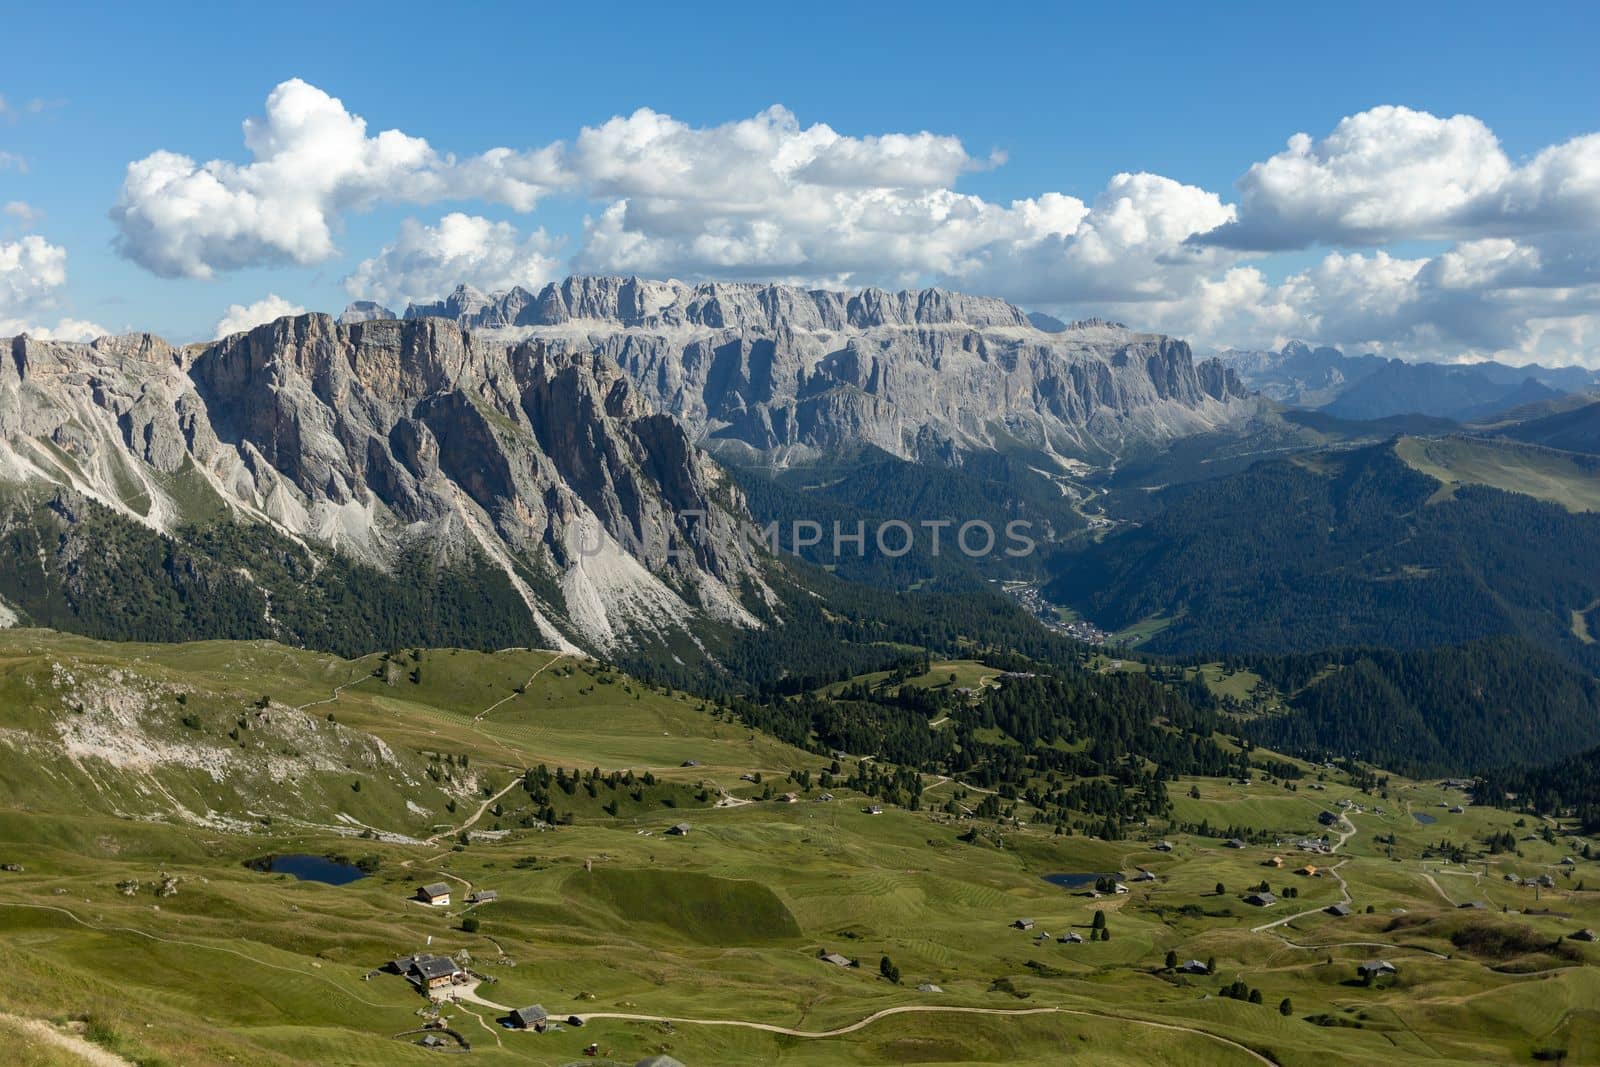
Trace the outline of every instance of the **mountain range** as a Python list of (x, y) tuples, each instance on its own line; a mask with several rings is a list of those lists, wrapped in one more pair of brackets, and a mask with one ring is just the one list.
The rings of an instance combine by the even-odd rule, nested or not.
[[(102, 338), (90, 344), (10, 338), (0, 378), (0, 528), (12, 550), (0, 567), (6, 614), (19, 620), (116, 637), (173, 640), (209, 636), (269, 637), (348, 652), (413, 643), (534, 644), (609, 652), (654, 644), (669, 658), (695, 653), (711, 633), (781, 624), (787, 617), (770, 582), (783, 566), (758, 543), (742, 489), (710, 452), (728, 459), (775, 458), (786, 464), (859, 450), (893, 463), (927, 460), (936, 483), (948, 460), (1025, 444), (1051, 469), (1073, 455), (1225, 426), (1255, 404), (1218, 363), (1195, 364), (1184, 342), (1096, 322), (1045, 335), (1008, 303), (941, 291), (842, 294), (777, 286), (681, 284), (575, 277), (536, 296), (519, 289), (487, 299), (466, 289), (397, 320), (381, 307), (354, 305), (339, 322), (318, 313), (288, 317), (209, 343), (177, 347), (149, 334)], [(968, 477), (962, 493), (992, 483)]]
[[(636, 654), (681, 667), (695, 657), (744, 655), (771, 681), (810, 662), (857, 603), (850, 638), (866, 646), (922, 624), (889, 598), (910, 589), (973, 590), (980, 578), (1055, 579), (1052, 595), (1115, 631), (1154, 617), (1175, 620), (1151, 647), (1282, 652), (1353, 640), (1413, 646), (1517, 631), (1567, 641), (1528, 596), (1511, 596), (1489, 560), (1456, 572), (1391, 550), (1426, 529), (1442, 559), (1462, 530), (1379, 522), (1383, 509), (1486, 526), (1503, 516), (1474, 490), (1450, 492), (1473, 507), (1418, 508), (1437, 487), (1383, 450), (1362, 467), (1336, 450), (1383, 440), (1397, 423), (1352, 421), (1335, 402), (1290, 421), (1244, 386), (1265, 376), (1353, 389), (1410, 372), (1393, 362), (1293, 344), (1269, 358), (1196, 361), (1186, 342), (1100, 320), (1039, 325), (1011, 303), (939, 290), (843, 293), (786, 286), (574, 278), (541, 289), (486, 295), (461, 286), (446, 300), (404, 312), (356, 303), (340, 319), (298, 314), (208, 343), (176, 347), (148, 334), (104, 338), (86, 345), (13, 337), (0, 373), (0, 606), (12, 620), (145, 640), (256, 636), (349, 653), (417, 644), (533, 645)], [(950, 517), (1029, 521), (1046, 551), (981, 569), (925, 553), (810, 559), (832, 575), (772, 553), (757, 531), (774, 520), (917, 521)], [(1340, 543), (1371, 534), (1359, 580), (1348, 588), (1323, 581), (1327, 552), (1280, 561), (1302, 594), (1263, 613), (1230, 552), (1306, 509), (1331, 515)], [(1569, 401), (1481, 431), (1564, 448), (1592, 438), (1592, 411)], [(1500, 590), (1475, 613), (1435, 612), (1409, 623), (1390, 609), (1398, 592), (1439, 593), (1442, 575)], [(1471, 371), (1473, 381), (1510, 392), (1576, 386), (1587, 372), (1549, 372), (1549, 383), (1486, 365), (1422, 370), (1416, 380)], [(1475, 452), (1448, 477), (1505, 490), (1540, 463)], [(1557, 562), (1547, 584), (1576, 589), (1561, 552), (1588, 544), (1589, 519), (1560, 517), (1538, 559)], [(1307, 622), (1319, 589), (1332, 612), (1384, 592), (1368, 628)], [(1242, 520), (1283, 485), (1304, 482), (1285, 514)], [(766, 633), (763, 649), (729, 652), (728, 635)], [(1471, 387), (1447, 394), (1451, 412), (1481, 398)], [(775, 638), (783, 627), (812, 641), (803, 647)]]
[(1248, 387), (1285, 406), (1317, 410), (1346, 419), (1369, 420), (1401, 415), (1422, 415), (1468, 421), (1495, 415), (1521, 406), (1593, 388), (1600, 380), (1595, 372), (1579, 367), (1509, 366), (1492, 362), (1457, 364), (1413, 362), (1370, 354), (1351, 356), (1334, 347), (1315, 347), (1293, 340), (1277, 352), (1226, 350), (1216, 357)]
[[(676, 415), (702, 445), (737, 457), (790, 463), (865, 445), (907, 459), (955, 458), (966, 452), (1021, 446), (1050, 455), (1103, 457), (1134, 441), (1165, 440), (1226, 425), (1252, 404), (1240, 382), (1216, 361), (1196, 361), (1186, 342), (1093, 319), (1052, 333), (1037, 328), (1020, 308), (1003, 301), (937, 289), (891, 293), (873, 288), (851, 293), (776, 285), (662, 282), (608, 277), (577, 277), (547, 285), (537, 294), (521, 288), (488, 295), (463, 285), (441, 302), (407, 307), (404, 319), (444, 318), (472, 330), (541, 341), (557, 352), (599, 352), (624, 370), (659, 409)], [(348, 307), (344, 322), (390, 313), (369, 302)]]
[[(42, 565), (68, 590), (84, 573), (83, 551), (106, 553), (109, 546), (75, 544), (76, 518), (92, 513), (179, 543), (218, 516), (270, 532), (315, 561), (330, 556), (385, 573), (417, 553), (436, 566), (487, 569), (522, 602), (526, 642), (612, 648), (625, 633), (668, 633), (701, 618), (754, 626), (743, 598), (762, 596), (757, 561), (741, 532), (742, 506), (725, 475), (603, 355), (553, 349), (539, 341), (493, 342), (436, 319), (338, 324), (324, 315), (301, 315), (204, 345), (177, 349), (150, 335), (100, 339), (89, 346), (13, 338), (0, 371), (0, 479), (12, 508), (7, 530), (46, 520), (52, 527)], [(31, 616), (45, 609), (38, 601), (11, 605)]]

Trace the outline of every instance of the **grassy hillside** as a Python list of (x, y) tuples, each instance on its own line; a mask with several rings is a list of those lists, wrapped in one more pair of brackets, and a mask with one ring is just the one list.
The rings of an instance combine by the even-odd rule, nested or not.
[[(1480, 454), (1499, 445), (1439, 443), (1450, 462), (1474, 460), (1473, 476), (1505, 484), (1497, 489), (1468, 480), (1446, 485), (1409, 465), (1388, 445), (1262, 461), (1241, 474), (1160, 493), (1160, 511), (1083, 552), (1064, 558), (1045, 594), (1109, 631), (1147, 634), (1137, 647), (1151, 652), (1190, 655), (1302, 652), (1338, 646), (1431, 647), (1505, 634), (1519, 634), (1592, 668), (1596, 648), (1576, 635), (1572, 618), (1600, 598), (1592, 561), (1600, 556), (1600, 517), (1528, 495), (1532, 490), (1577, 506), (1593, 492), (1573, 460), (1542, 452), (1537, 463), (1518, 448)], [(1407, 454), (1436, 443), (1401, 444)], [(1483, 455), (1502, 457), (1492, 473)]]
[[(4, 1034), (42, 1025), (138, 1064), (427, 1064), (439, 1056), (413, 1045), (426, 1001), (398, 977), (370, 971), (401, 952), (460, 952), (487, 981), (441, 1013), (480, 1063), (571, 1064), (591, 1041), (616, 1063), (666, 1051), (692, 1067), (734, 1063), (1317, 1064), (1529, 1062), (1536, 1051), (1585, 1062), (1600, 1054), (1596, 947), (1559, 939), (1600, 919), (1600, 864), (1558, 865), (1577, 845), (1517, 813), (1472, 807), (1450, 814), (1462, 795), (1422, 782), (1322, 768), (1254, 751), (1252, 779), (1186, 778), (1171, 784), (1174, 812), (1117, 842), (1034, 824), (1028, 798), (998, 819), (942, 812), (933, 798), (982, 796), (962, 781), (924, 775), (924, 809), (867, 813), (870, 798), (819, 778), (832, 759), (781, 744), (680, 693), (652, 689), (595, 662), (524, 650), (487, 655), (437, 649), (349, 661), (262, 644), (120, 647), (34, 631), (0, 637), (7, 686), (0, 739), (33, 747), (0, 781), (0, 860), (21, 869), (0, 872), (0, 960), (10, 977)], [(387, 745), (387, 768), (365, 770), (359, 801), (273, 776), (264, 739), (299, 716), (315, 753)], [(251, 764), (217, 763), (218, 778), (171, 765), (165, 701), (178, 690), (207, 718), (182, 752), (224, 747), (216, 731), (265, 694), (273, 723), (241, 732)], [(124, 735), (151, 741), (136, 760), (39, 740), (123, 706), (123, 692), (139, 693)], [(246, 861), (292, 853), (361, 857), (369, 876), (336, 887), (258, 871)], [(588, 1024), (541, 1035), (499, 1028), (500, 1009), (534, 1003)], [(1095, 897), (1045, 881), (1045, 874), (1119, 874), (1132, 891)], [(1355, 964), (1380, 954), (1399, 965), (1399, 977), (1370, 989), (1355, 979)], [(418, 883), (441, 879), (457, 890), (449, 908), (409, 901)], [(1295, 855), (1294, 840), (1324, 833), (1341, 845), (1330, 857)], [(240, 812), (299, 796), (302, 810), (251, 823)], [(1165, 970), (1166, 954), (1216, 962), (1213, 974), (1183, 975)], [(1321, 828), (1317, 814), (1346, 800), (1359, 806), (1347, 827)], [(1265, 878), (1283, 901), (1262, 912), (1240, 898)], [(1553, 872), (1557, 886), (1537, 892), (1504, 878)], [(543, 790), (558, 819), (523, 823)], [(361, 841), (341, 812), (390, 831)], [(1319, 910), (1349, 894), (1355, 914), (1338, 920)], [(1482, 840), (1510, 832), (1517, 851), (1489, 853)], [(1308, 859), (1335, 872), (1319, 879), (1289, 873)], [(1251, 838), (1248, 849), (1225, 848), (1222, 826)], [(449, 780), (427, 775), (437, 753), (449, 757)], [(839, 969), (816, 958), (824, 950), (861, 962)], [(475, 889), (496, 889), (495, 903), (466, 904)], [(186, 803), (163, 814), (161, 788)], [(1292, 859), (1286, 870), (1262, 866), (1275, 853)], [(1490, 906), (1468, 914), (1454, 905), (1471, 898)], [(901, 981), (879, 973), (886, 955)], [(939, 663), (967, 680), (967, 664)]]
[(1456, 437), (1429, 439), (1409, 437), (1398, 440), (1394, 451), (1409, 466), (1439, 481), (1442, 487), (1434, 497), (1435, 502), (1450, 498), (1459, 485), (1482, 485), (1555, 503), (1572, 512), (1600, 512), (1600, 459), (1530, 445)]
[(1530, 412), (1531, 417), (1521, 419), (1512, 424), (1490, 428), (1493, 432), (1522, 441), (1567, 451), (1593, 454), (1600, 453), (1600, 404), (1591, 393), (1565, 398), (1565, 403), (1550, 406), (1547, 410)]

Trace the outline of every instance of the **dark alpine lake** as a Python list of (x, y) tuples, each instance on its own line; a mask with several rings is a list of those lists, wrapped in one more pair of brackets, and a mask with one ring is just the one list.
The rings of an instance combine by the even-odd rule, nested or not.
[(1049, 883), (1063, 888), (1074, 889), (1093, 885), (1099, 878), (1116, 878), (1120, 875), (1104, 872), (1098, 873), (1059, 873), (1044, 875), (1043, 879)]
[(365, 877), (367, 873), (354, 864), (342, 862), (323, 856), (307, 854), (285, 854), (263, 857), (249, 861), (248, 866), (263, 873), (287, 874), (299, 880), (312, 881), (332, 885), (343, 885)]

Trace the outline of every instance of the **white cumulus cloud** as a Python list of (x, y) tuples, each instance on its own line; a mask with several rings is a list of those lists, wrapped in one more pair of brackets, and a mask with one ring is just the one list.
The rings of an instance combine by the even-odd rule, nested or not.
[(957, 138), (926, 133), (848, 137), (823, 124), (803, 126), (789, 110), (775, 106), (753, 117), (712, 127), (695, 127), (647, 108), (581, 131), (564, 159), (573, 185), (591, 199), (610, 200), (586, 225), (584, 245), (574, 260), (580, 270), (860, 284), (910, 282), (921, 276), (972, 269), (976, 257), (996, 241), (1034, 234), (1057, 221), (1051, 212), (1075, 199), (1057, 196), (1042, 210), (1032, 200), (1005, 207), (950, 188), (962, 174), (991, 164), (971, 157)]
[(362, 261), (343, 284), (353, 298), (373, 299), (399, 310), (405, 303), (432, 299), (464, 283), (489, 292), (519, 286), (533, 291), (561, 274), (560, 242), (539, 229), (524, 238), (511, 223), (458, 213), (446, 214), (436, 226), (427, 226), (411, 218), (402, 222), (397, 238), (376, 256)]
[(1373, 246), (1404, 239), (1460, 239), (1600, 222), (1600, 135), (1590, 134), (1544, 150), (1522, 167), (1512, 164), (1492, 131), (1479, 119), (1465, 114), (1446, 118), (1403, 107), (1384, 106), (1346, 117), (1320, 142), (1302, 131), (1290, 138), (1286, 150), (1252, 166), (1239, 181), (1239, 218), (1205, 237), (1205, 242), (1258, 252), (1315, 245)]
[(305, 308), (275, 294), (270, 293), (265, 297), (248, 305), (236, 304), (230, 305), (216, 324), (214, 334), (218, 338), (249, 330), (282, 317), (304, 314)]
[(278, 85), (268, 97), (264, 115), (244, 122), (244, 141), (252, 161), (242, 164), (217, 159), (201, 164), (181, 154), (160, 150), (130, 164), (112, 217), (118, 227), (117, 246), (123, 255), (161, 276), (211, 277), (215, 272), (276, 263), (315, 264), (333, 256), (340, 216), (385, 201), (425, 203), (446, 199), (484, 198), (529, 211), (556, 176), (547, 153), (495, 149), (462, 161), (435, 151), (425, 140), (391, 129), (369, 137), (365, 120), (347, 111), (341, 101), (297, 78)]
[[(351, 296), (397, 304), (438, 298), (463, 281), (486, 290), (536, 286), (565, 271), (782, 281), (850, 287), (942, 284), (998, 295), (1067, 317), (1097, 313), (1191, 337), (1204, 345), (1262, 345), (1295, 336), (1410, 355), (1485, 355), (1599, 363), (1600, 133), (1583, 134), (1514, 160), (1482, 119), (1387, 105), (1347, 116), (1322, 137), (1296, 132), (1281, 152), (1242, 168), (1235, 193), (1220, 193), (1152, 173), (1122, 173), (1082, 197), (1050, 188), (1001, 202), (960, 188), (971, 172), (1004, 164), (1003, 154), (973, 155), (958, 138), (928, 131), (849, 135), (776, 106), (745, 118), (700, 127), (646, 107), (578, 130), (570, 139), (454, 157), (396, 129), (375, 134), (339, 100), (300, 80), (273, 89), (262, 115), (243, 124), (247, 161), (208, 161), (160, 151), (131, 163), (114, 213), (121, 252), (158, 274), (196, 277), (265, 264), (316, 264), (336, 256), (342, 218), (378, 204), (483, 203), (525, 214), (553, 195), (585, 206), (581, 232), (564, 235), (456, 209), (431, 222), (409, 219), (382, 249), (361, 259), (343, 282)], [(1274, 253), (1316, 247), (1322, 258), (1282, 268)]]
[(38, 236), (30, 234), (13, 241), (0, 241), (0, 336), (13, 336), (26, 333), (37, 338), (80, 341), (103, 335), (109, 331), (94, 323), (72, 318), (58, 318), (54, 326), (46, 325), (46, 320), (56, 311), (61, 290), (67, 282), (66, 250)]
[(1235, 212), (1214, 193), (1151, 173), (1117, 174), (1087, 209), (1058, 210), (1051, 222), (1025, 225), (1016, 237), (986, 249), (979, 265), (956, 276), (956, 281), (1020, 300), (1044, 304), (1145, 301), (1175, 298), (1238, 258), (1227, 252), (1189, 245), (1188, 239), (1232, 220)]

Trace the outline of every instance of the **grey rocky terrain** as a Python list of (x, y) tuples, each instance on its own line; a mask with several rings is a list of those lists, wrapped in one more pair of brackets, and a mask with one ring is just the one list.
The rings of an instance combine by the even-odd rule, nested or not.
[[(1165, 440), (1223, 426), (1254, 405), (1237, 378), (1216, 362), (1196, 363), (1186, 342), (1092, 319), (1051, 333), (1036, 327), (1021, 309), (1004, 301), (935, 289), (893, 293), (872, 289), (849, 293), (776, 285), (709, 283), (697, 285), (606, 277), (574, 277), (533, 293), (521, 288), (487, 295), (462, 285), (442, 302), (408, 307), (406, 319), (444, 318), (473, 330), (544, 340), (553, 350), (602, 353), (626, 371), (659, 408), (678, 416), (707, 447), (795, 462), (850, 446), (871, 445), (903, 458), (920, 459), (1017, 443), (1049, 453), (1093, 457), (1114, 453), (1130, 440)], [(352, 305), (349, 316), (369, 313), (371, 307)]]
[(573, 633), (595, 648), (610, 648), (632, 631), (682, 628), (702, 614), (751, 625), (740, 596), (759, 591), (755, 555), (739, 532), (742, 508), (724, 473), (606, 357), (534, 341), (484, 339), (438, 319), (337, 324), (327, 316), (302, 314), (206, 345), (175, 348), (150, 335), (103, 338), (89, 345), (9, 339), (0, 373), (0, 481), (16, 489), (64, 489), (165, 534), (220, 513), (269, 525), (303, 544), (337, 551), (381, 567), (404, 549), (423, 544), (447, 561), (472, 548), (497, 563), (524, 599), (545, 643), (566, 644)]

